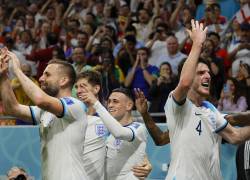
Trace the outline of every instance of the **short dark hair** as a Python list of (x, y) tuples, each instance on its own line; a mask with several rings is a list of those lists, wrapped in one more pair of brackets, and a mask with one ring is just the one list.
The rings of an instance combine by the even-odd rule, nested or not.
[(103, 99), (102, 93), (103, 95), (102, 90), (102, 76), (100, 72), (93, 70), (88, 70), (83, 72), (82, 72), (77, 75), (76, 82), (80, 80), (81, 79), (87, 79), (88, 83), (92, 85), (93, 86), (98, 85), (100, 86), (100, 90), (98, 94), (99, 100), (101, 103)]
[(220, 37), (218, 33), (214, 32), (209, 32), (208, 35), (208, 37), (215, 36), (220, 40)]
[(150, 53), (150, 49), (146, 47), (140, 47), (142, 48), (138, 48), (136, 52), (139, 53), (137, 52), (141, 50), (146, 52), (149, 58), (151, 51)]
[(111, 93), (111, 94), (115, 92), (118, 92), (123, 94), (129, 98), (131, 100), (133, 101), (131, 102), (135, 102), (135, 99), (133, 94), (131, 90), (127, 88), (122, 87), (118, 87), (120, 88), (113, 89)]
[(76, 74), (75, 70), (71, 64), (65, 61), (56, 59), (57, 60), (53, 60), (49, 61), (48, 65), (53, 64), (57, 64), (61, 65), (62, 69), (61, 71), (65, 73), (65, 75), (66, 73), (69, 79), (69, 86), (72, 88), (75, 82), (76, 78)]
[(57, 34), (53, 32), (49, 32), (47, 35), (48, 46), (49, 45), (56, 45), (58, 42), (58, 35)]
[(210, 61), (202, 58), (199, 58), (198, 63), (202, 63), (206, 65), (207, 65), (210, 71), (210, 74), (212, 72), (211, 69), (211, 65)]

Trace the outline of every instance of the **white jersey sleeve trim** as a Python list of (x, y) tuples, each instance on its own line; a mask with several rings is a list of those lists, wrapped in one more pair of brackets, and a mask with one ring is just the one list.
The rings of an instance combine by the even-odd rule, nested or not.
[(110, 114), (98, 100), (93, 106), (103, 122), (109, 131), (115, 138), (123, 140), (130, 141), (133, 139), (134, 133), (131, 129), (132, 128), (124, 127), (114, 118)]

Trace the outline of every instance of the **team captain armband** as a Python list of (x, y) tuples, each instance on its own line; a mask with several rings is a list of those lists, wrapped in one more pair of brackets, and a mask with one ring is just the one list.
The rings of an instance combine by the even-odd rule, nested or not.
[(210, 122), (214, 131), (214, 132), (218, 133), (219, 132), (225, 128), (227, 126), (228, 122), (224, 117), (223, 114), (220, 113), (213, 104), (207, 101), (203, 101), (202, 103), (202, 107), (204, 107), (210, 111), (212, 112), (210, 114), (209, 112), (208, 119), (209, 117), (209, 122)]

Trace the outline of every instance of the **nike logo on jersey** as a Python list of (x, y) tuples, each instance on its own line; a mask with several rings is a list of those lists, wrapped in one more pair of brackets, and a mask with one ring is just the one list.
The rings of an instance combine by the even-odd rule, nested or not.
[(202, 114), (195, 112), (195, 115), (199, 116), (202, 115)]

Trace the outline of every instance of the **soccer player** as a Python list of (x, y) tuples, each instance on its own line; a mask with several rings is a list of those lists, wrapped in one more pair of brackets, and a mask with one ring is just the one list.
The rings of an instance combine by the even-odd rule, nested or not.
[(199, 56), (202, 48), (202, 45), (206, 38), (207, 28), (204, 29), (203, 24), (199, 24), (197, 21), (191, 20), (192, 30), (187, 30), (193, 42), (192, 48), (189, 56), (183, 66), (181, 73), (180, 80), (177, 86), (170, 94), (165, 106), (165, 111), (167, 119), (167, 123), (169, 130), (171, 153), (171, 161), (169, 170), (166, 179), (169, 180), (177, 179), (194, 180), (217, 180), (222, 179), (220, 169), (220, 162), (219, 149), (221, 141), (221, 136), (229, 142), (235, 144), (243, 142), (250, 138), (250, 127), (248, 126), (241, 128), (235, 128), (230, 125), (211, 103), (203, 100), (209, 96), (210, 82), (211, 79), (209, 65), (206, 61), (199, 60)]
[[(0, 65), (0, 87), (4, 108), (6, 113), (21, 119), (32, 121), (40, 124), (41, 145), (42, 167), (42, 179), (47, 180), (73, 180), (88, 179), (84, 168), (81, 156), (87, 124), (86, 118), (86, 114), (84, 110), (84, 104), (80, 101), (71, 97), (71, 90), (75, 80), (75, 71), (71, 65), (62, 61), (52, 61), (49, 63), (40, 79), (41, 89), (35, 84), (21, 71), (19, 61), (15, 55), (9, 51), (1, 54)], [(25, 92), (30, 98), (36, 106), (26, 106), (18, 103), (12, 90), (7, 74), (8, 62), (10, 57), (10, 61), (13, 65), (13, 69), (14, 73), (20, 82)]]
[[(249, 140), (238, 146), (238, 147), (236, 155), (236, 159), (237, 175), (237, 180), (250, 180), (250, 150), (249, 152), (250, 146), (250, 142)], [(235, 126), (245, 126), (250, 125), (250, 111), (246, 111), (248, 112), (242, 112), (225, 116), (229, 123)]]
[[(105, 134), (108, 134), (107, 130), (105, 126), (96, 112), (96, 111), (88, 102), (88, 117), (87, 115), (88, 122), (88, 126), (85, 139), (83, 157), (86, 171), (90, 178), (91, 179), (103, 179), (102, 175), (104, 174), (104, 159), (106, 154), (103, 150), (103, 148), (105, 152), (105, 137), (104, 139)], [(93, 93), (91, 94), (97, 99), (101, 100), (101, 74), (95, 71), (86, 71), (79, 74), (77, 78), (76, 84), (75, 86), (77, 91), (77, 95), (80, 99), (86, 92), (86, 90)], [(131, 166), (135, 176), (139, 178), (144, 178), (148, 175), (151, 170), (151, 166), (147, 159), (148, 158), (144, 158), (144, 163), (140, 162), (140, 165), (136, 164), (131, 164)], [(127, 170), (130, 170), (125, 173), (132, 173), (128, 166)], [(127, 108), (124, 105), (123, 109)], [(123, 105), (125, 104), (120, 104)]]

